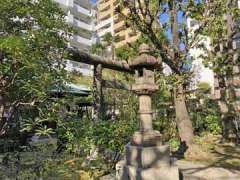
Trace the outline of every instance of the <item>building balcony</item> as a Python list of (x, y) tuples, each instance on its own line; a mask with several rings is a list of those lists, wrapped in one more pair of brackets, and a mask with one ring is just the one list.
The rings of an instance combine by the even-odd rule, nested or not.
[(89, 39), (75, 35), (74, 35), (72, 39), (72, 41), (76, 41), (77, 43), (81, 43), (82, 44), (90, 47), (92, 45), (92, 41), (93, 40)]
[(86, 38), (87, 39), (91, 39), (94, 33), (90, 31), (80, 28), (76, 28), (76, 32), (73, 34)]
[(125, 35), (123, 34), (124, 35), (119, 35), (115, 36), (115, 43), (117, 43), (121, 42), (125, 40)]
[(119, 3), (119, 0), (115, 0), (113, 4), (115, 8), (117, 5), (119, 5), (120, 1)]
[(77, 62), (69, 60), (66, 60), (65, 62), (66, 68), (64, 68), (68, 71), (73, 72), (78, 72), (84, 75), (85, 76), (92, 76), (92, 72), (91, 67), (90, 65), (84, 64)]
[(130, 43), (134, 42), (138, 39), (140, 34), (139, 33), (131, 32), (129, 29), (124, 32), (122, 32), (116, 35), (116, 40), (114, 44), (116, 48), (118, 48), (128, 43)]
[(114, 23), (114, 31), (117, 32), (118, 32), (118, 29), (123, 29), (121, 28), (126, 29), (126, 26), (124, 21), (122, 20), (123, 21), (120, 20), (116, 23)]
[(97, 33), (99, 37), (101, 37), (108, 33), (109, 33), (113, 34), (112, 29), (111, 27), (104, 29), (100, 31)]
[(125, 21), (122, 19), (121, 18), (119, 15), (115, 15), (114, 18), (114, 24), (116, 24), (122, 21)]
[(111, 5), (110, 1), (105, 3), (99, 4), (98, 8), (98, 12), (99, 11), (101, 12), (106, 11), (106, 9), (109, 9)]
[(80, 6), (78, 4), (74, 4), (74, 5), (73, 9), (79, 13), (81, 13), (87, 16), (92, 16), (92, 14), (90, 10)]
[(85, 23), (85, 22), (80, 21), (76, 19), (74, 19), (73, 22), (74, 25), (78, 27), (89, 31), (93, 31), (93, 25)]
[(111, 18), (112, 14), (111, 10), (110, 9), (104, 12), (102, 12), (98, 14), (98, 18), (96, 18), (100, 21), (103, 21), (107, 19)]
[(74, 2), (73, 0), (74, 4), (76, 4), (84, 8), (85, 9), (86, 9), (90, 10), (92, 7), (92, 3), (91, 5), (90, 1), (86, 0), (74, 0)]
[(71, 2), (70, 2), (67, 0), (56, 0), (54, 1), (64, 6), (71, 6), (72, 5)]
[(124, 32), (127, 28), (126, 27), (124, 22), (122, 22), (117, 25), (119, 26), (114, 26), (114, 33), (117, 34)]
[(103, 28), (105, 26), (109, 26), (110, 24), (110, 27), (113, 23), (113, 19), (111, 18), (108, 19), (103, 21), (101, 21), (99, 22), (96, 27), (97, 30)]
[(98, 2), (98, 7), (100, 7), (105, 6), (111, 2), (111, 0), (101, 0), (99, 1)]

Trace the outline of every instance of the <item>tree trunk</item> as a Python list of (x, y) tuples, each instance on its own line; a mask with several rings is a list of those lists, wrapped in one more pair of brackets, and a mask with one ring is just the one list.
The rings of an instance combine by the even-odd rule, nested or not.
[(4, 96), (0, 95), (0, 122), (2, 121), (4, 110), (4, 106), (3, 97)]
[(95, 66), (94, 67), (93, 84), (93, 88), (94, 104), (93, 102), (94, 113), (93, 118), (95, 121), (102, 120), (104, 115), (103, 102), (104, 101), (103, 98), (102, 81), (102, 66), (103, 65), (99, 64)]
[(175, 88), (174, 97), (175, 105), (176, 117), (176, 121), (179, 133), (180, 138), (183, 143), (185, 142), (188, 147), (192, 146), (193, 142), (194, 133), (193, 132), (192, 122), (191, 122), (188, 111), (187, 110), (184, 93), (183, 86), (184, 85), (180, 84)]
[[(178, 127), (179, 135), (181, 139), (182, 143), (186, 144), (188, 149), (193, 143), (193, 136), (194, 138), (192, 123), (190, 119), (189, 114), (186, 107), (184, 92), (183, 85), (183, 80), (180, 75), (177, 75), (177, 79), (179, 83), (175, 88), (174, 95), (175, 101), (176, 121)], [(179, 28), (178, 19), (178, 15), (177, 2), (175, 1), (169, 1), (170, 9), (171, 26), (173, 35), (174, 55), (173, 60), (174, 58), (177, 62), (179, 67), (181, 61), (180, 56), (180, 48), (179, 50), (180, 45)]]
[(2, 129), (5, 123), (4, 115), (5, 107), (5, 103), (4, 98), (1, 94), (0, 97), (0, 137), (2, 133)]

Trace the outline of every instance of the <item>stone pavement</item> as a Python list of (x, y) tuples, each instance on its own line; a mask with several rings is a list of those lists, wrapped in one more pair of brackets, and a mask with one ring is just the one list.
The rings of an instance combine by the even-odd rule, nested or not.
[(240, 180), (240, 172), (239, 170), (223, 168), (224, 167), (219, 167), (206, 165), (199, 163), (195, 162), (191, 162), (182, 160), (176, 162), (177, 166), (178, 166), (180, 171), (181, 177), (180, 179), (185, 180)]

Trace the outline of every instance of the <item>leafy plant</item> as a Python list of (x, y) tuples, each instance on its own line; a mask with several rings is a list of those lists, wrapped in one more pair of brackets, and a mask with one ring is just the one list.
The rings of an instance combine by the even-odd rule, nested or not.
[[(45, 116), (53, 116), (53, 112), (49, 102), (52, 90), (62, 88), (68, 79), (67, 75), (64, 69), (64, 56), (66, 52), (65, 49), (71, 29), (65, 22), (65, 13), (59, 8), (57, 4), (50, 0), (27, 1), (23, 0), (7, 0), (1, 2), (0, 13), (0, 27), (1, 31), (0, 42), (0, 107), (1, 111), (0, 116), (0, 135), (6, 135), (9, 129), (9, 123), (15, 118), (21, 116), (27, 120), (31, 117), (24, 117), (23, 109), (34, 109), (33, 111), (35, 116), (30, 118), (40, 117), (38, 118), (49, 119)], [(40, 127), (38, 122), (37, 128), (44, 128), (44, 126)], [(8, 114), (8, 116), (3, 117), (3, 114)], [(25, 122), (22, 120), (21, 125)], [(21, 113), (17, 115), (16, 113)]]

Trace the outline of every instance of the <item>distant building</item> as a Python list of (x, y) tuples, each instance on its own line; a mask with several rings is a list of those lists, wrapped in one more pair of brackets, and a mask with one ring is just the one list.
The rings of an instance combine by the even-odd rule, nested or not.
[[(89, 51), (92, 45), (96, 43), (96, 33), (95, 29), (96, 25), (96, 11), (94, 5), (88, 0), (55, 0), (66, 13), (66, 21), (76, 29), (76, 33), (70, 38), (70, 46), (81, 50), (88, 51)], [(77, 71), (83, 74), (88, 76), (91, 75), (91, 69), (89, 65), (83, 65), (83, 64), (71, 61), (68, 60), (66, 64), (66, 69), (70, 71)]]
[(114, 15), (114, 7), (113, 0), (107, 0), (109, 1), (103, 0), (99, 0), (97, 3), (97, 23), (96, 28), (97, 34), (100, 39), (101, 41), (101, 39), (105, 34), (110, 33), (113, 35), (114, 35)]
[[(191, 82), (190, 88), (193, 90), (195, 90), (197, 89), (199, 84), (202, 83), (208, 83), (211, 88), (211, 93), (214, 94), (214, 71), (209, 68), (204, 66), (202, 57), (201, 57), (204, 53), (205, 52), (201, 49), (196, 47), (189, 50), (190, 55), (193, 59), (191, 70), (193, 72), (193, 76)], [(194, 29), (198, 28), (198, 23), (194, 20), (189, 18), (187, 21), (187, 26), (189, 30), (190, 34)], [(200, 43), (204, 43), (206, 47), (206, 48), (210, 49), (211, 48), (210, 43), (210, 39), (207, 37), (203, 37), (203, 38)]]
[(93, 4), (91, 3), (87, 0), (55, 0), (66, 13), (66, 18), (68, 23), (74, 26), (77, 31), (73, 36), (71, 39), (71, 46), (75, 47), (79, 49), (89, 49), (96, 40), (95, 33), (95, 26), (94, 21), (95, 17), (95, 11), (93, 8)]
[(125, 22), (119, 18), (119, 16), (115, 11), (116, 7), (118, 6), (120, 1), (118, 0), (99, 0), (97, 4), (97, 24), (96, 28), (98, 37), (99, 35), (99, 40), (101, 40), (101, 39), (105, 34), (110, 33), (114, 36), (115, 40), (114, 43), (114, 47), (118, 48), (128, 43), (134, 42), (137, 38), (138, 37), (138, 33), (137, 33), (130, 28), (125, 27)]

